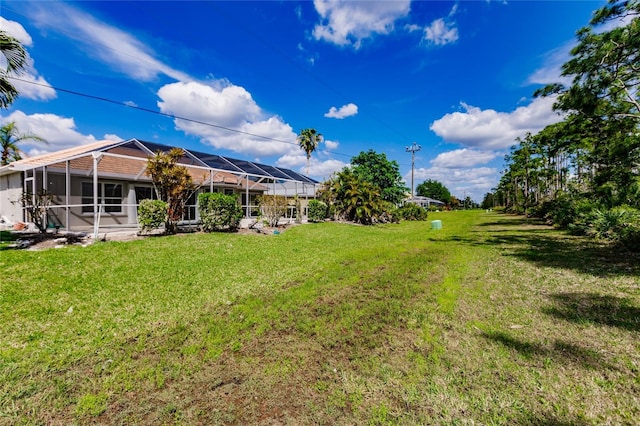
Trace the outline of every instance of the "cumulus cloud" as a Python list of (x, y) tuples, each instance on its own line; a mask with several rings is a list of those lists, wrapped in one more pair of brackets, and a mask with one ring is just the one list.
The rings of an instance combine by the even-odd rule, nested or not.
[(250, 93), (242, 87), (218, 80), (208, 84), (196, 82), (180, 82), (165, 85), (157, 92), (162, 101), (157, 104), (163, 113), (189, 118), (194, 121), (175, 119), (176, 128), (199, 138), (205, 143), (219, 149), (225, 149), (252, 156), (261, 156), (282, 155), (297, 148), (296, 135), (290, 125), (277, 116), (269, 116), (254, 101)]
[(434, 159), (430, 162), (434, 167), (443, 168), (469, 168), (478, 165), (488, 163), (496, 158), (501, 154), (491, 151), (482, 151), (464, 148), (441, 153)]
[(331, 150), (336, 150), (338, 147), (340, 142), (327, 140), (325, 138), (324, 142), (326, 149)]
[(144, 81), (151, 81), (161, 73), (178, 81), (188, 81), (192, 79), (186, 74), (173, 68), (157, 59), (154, 51), (135, 37), (117, 28), (104, 23), (90, 15), (64, 3), (56, 2), (53, 6), (48, 2), (36, 2), (29, 8), (28, 15), (38, 27), (54, 31), (64, 28), (60, 35), (72, 38), (83, 46), (86, 52), (130, 77)]
[[(445, 185), (453, 195), (461, 199), (468, 195), (473, 200), (480, 203), (485, 193), (490, 192), (495, 185), (499, 178), (499, 173), (496, 168), (486, 167), (471, 167), (454, 169), (446, 167), (433, 166), (429, 168), (419, 168), (414, 171), (414, 179), (416, 187), (420, 183), (428, 179), (439, 181)], [(410, 181), (410, 174), (404, 178), (407, 182)]]
[[(331, 176), (331, 175), (341, 170), (349, 164), (335, 159), (329, 159), (322, 161), (312, 161), (310, 165), (310, 175), (320, 181), (328, 180)], [(302, 173), (306, 171), (301, 169), (300, 172)]]
[(453, 26), (453, 24), (445, 22), (444, 19), (440, 18), (432, 22), (429, 26), (425, 28), (424, 40), (429, 43), (438, 46), (449, 44), (457, 41), (459, 37), (457, 28)]
[(99, 139), (90, 134), (86, 135), (81, 133), (77, 130), (75, 122), (73, 118), (63, 117), (52, 114), (34, 114), (28, 115), (21, 111), (15, 111), (5, 117), (0, 117), (0, 123), (5, 124), (11, 122), (15, 122), (20, 133), (30, 133), (44, 138), (48, 143), (37, 142), (26, 140), (20, 144), (22, 150), (31, 156), (56, 151), (103, 140), (120, 141), (123, 139), (118, 136), (113, 134), (108, 134)]
[(343, 119), (350, 116), (356, 115), (358, 112), (358, 106), (353, 103), (348, 104), (344, 105), (338, 109), (334, 106), (331, 107), (328, 112), (324, 114), (324, 117), (330, 118)]
[(316, 25), (313, 31), (313, 35), (316, 40), (323, 40), (341, 46), (350, 46), (357, 50), (361, 47), (363, 40), (370, 38), (377, 34), (385, 35), (393, 31), (395, 22), (409, 15), (410, 9), (410, 0), (382, 1), (369, 2), (340, 0), (336, 1), (328, 0), (314, 0), (314, 6), (321, 19), (320, 23)]
[[(33, 59), (28, 55), (24, 73), (9, 75), (10, 81), (22, 97), (35, 100), (47, 100), (55, 98), (57, 96), (55, 91), (47, 81), (41, 76), (39, 76), (35, 68)], [(0, 17), (0, 26), (6, 33), (15, 38), (25, 47), (32, 46), (33, 42), (31, 37), (21, 24), (14, 21), (10, 21)]]
[(448, 16), (445, 18), (440, 18), (435, 20), (428, 26), (424, 30), (424, 36), (423, 41), (430, 45), (443, 46), (457, 41), (459, 37), (458, 30), (455, 23), (452, 18), (457, 13), (457, 5), (454, 5)]
[(31, 37), (21, 24), (17, 22), (8, 20), (0, 16), (0, 26), (5, 32), (19, 41), (24, 47), (28, 47), (32, 46), (33, 42)]
[[(312, 157), (310, 162), (309, 173), (310, 176), (320, 181), (323, 181), (329, 178), (332, 174), (341, 170), (349, 164), (335, 159), (330, 159), (322, 160)], [(306, 156), (304, 153), (298, 154), (292, 153), (290, 154), (284, 155), (277, 160), (275, 164), (277, 166), (291, 169), (303, 174), (306, 174)]]
[(552, 96), (546, 98), (536, 98), (528, 105), (519, 107), (511, 112), (501, 112), (491, 109), (484, 110), (462, 103), (463, 111), (450, 113), (435, 121), (431, 124), (430, 129), (447, 142), (457, 143), (470, 147), (490, 150), (508, 148), (514, 144), (516, 138), (524, 136), (527, 132), (536, 133), (548, 125), (561, 121), (562, 117), (551, 109), (555, 100)]

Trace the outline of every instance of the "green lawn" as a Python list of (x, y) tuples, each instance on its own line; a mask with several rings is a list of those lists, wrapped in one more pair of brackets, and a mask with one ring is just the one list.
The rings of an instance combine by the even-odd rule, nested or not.
[(67, 424), (71, 423), (206, 424), (633, 424), (640, 416), (640, 258), (518, 217), (476, 211), (432, 213), (429, 220), (442, 219), (443, 230), (430, 230), (430, 222), (368, 227), (331, 223), (296, 226), (279, 235), (193, 234), (35, 252), (0, 249), (0, 424)]

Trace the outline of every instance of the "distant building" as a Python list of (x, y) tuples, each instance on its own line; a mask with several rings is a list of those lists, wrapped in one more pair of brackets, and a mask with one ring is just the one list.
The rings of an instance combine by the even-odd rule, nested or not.
[(404, 200), (405, 203), (409, 203), (416, 204), (423, 207), (428, 209), (432, 205), (439, 207), (443, 207), (445, 204), (444, 202), (427, 197), (419, 196), (415, 196)]

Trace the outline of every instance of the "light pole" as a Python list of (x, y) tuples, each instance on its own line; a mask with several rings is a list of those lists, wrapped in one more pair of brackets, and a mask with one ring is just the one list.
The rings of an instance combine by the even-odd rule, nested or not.
[(413, 198), (414, 194), (414, 166), (415, 152), (417, 152), (421, 150), (421, 146), (416, 144), (416, 142), (412, 142), (414, 143), (409, 147), (406, 147), (406, 152), (411, 152), (412, 157), (411, 176), (411, 198)]

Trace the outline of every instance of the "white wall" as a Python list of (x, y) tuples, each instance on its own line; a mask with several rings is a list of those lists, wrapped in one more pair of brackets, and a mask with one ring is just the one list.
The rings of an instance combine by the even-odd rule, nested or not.
[(16, 172), (8, 175), (0, 176), (0, 217), (3, 216), (13, 223), (20, 221), (23, 221), (23, 215), (22, 208), (18, 200), (19, 200), (22, 193), (22, 177), (20, 172)]

